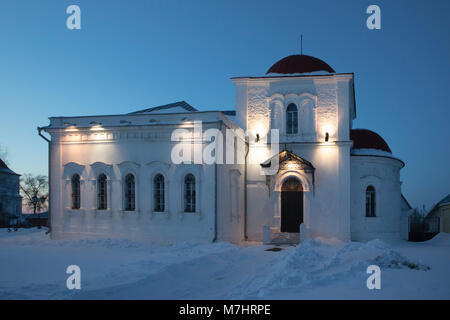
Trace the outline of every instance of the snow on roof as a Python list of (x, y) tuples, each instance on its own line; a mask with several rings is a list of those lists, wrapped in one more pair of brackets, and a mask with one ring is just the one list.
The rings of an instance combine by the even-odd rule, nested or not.
[(392, 155), (391, 153), (384, 151), (376, 149), (370, 149), (364, 148), (366, 149), (352, 149), (351, 152), (351, 156), (361, 156), (380, 157), (389, 158), (400, 161), (403, 165), (404, 167), (404, 162), (400, 159)]
[(4, 168), (9, 169), (5, 162), (0, 158), (0, 168)]
[(228, 116), (236, 116), (236, 111), (232, 110), (224, 110), (226, 111), (221, 111), (222, 113)]
[(429, 217), (433, 215), (437, 210), (439, 207), (445, 204), (450, 204), (450, 194), (449, 194), (441, 200), (433, 206), (433, 207), (429, 212), (427, 215), (427, 217)]
[(403, 194), (401, 194), (401, 198), (403, 202), (406, 206), (408, 209), (412, 209), (412, 207), (406, 198)]
[(14, 175), (18, 175), (18, 174), (12, 171), (1, 158), (0, 160), (0, 171), (1, 173), (5, 173)]
[(198, 110), (187, 103), (187, 102), (183, 101), (179, 101), (177, 102), (168, 104), (150, 108), (145, 109), (129, 113), (130, 114), (146, 114), (153, 113), (151, 114), (166, 113), (185, 113), (186, 111), (190, 112), (194, 112), (198, 111)]
[(351, 152), (352, 155), (370, 155), (383, 156), (392, 158), (393, 157), (391, 153), (384, 151), (376, 149), (365, 148), (363, 149), (352, 149)]

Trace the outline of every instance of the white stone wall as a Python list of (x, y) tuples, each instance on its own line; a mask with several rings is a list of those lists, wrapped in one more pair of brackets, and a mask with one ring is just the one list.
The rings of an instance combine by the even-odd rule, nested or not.
[[(350, 240), (350, 148), (352, 143), (349, 139), (349, 131), (354, 117), (352, 91), (353, 79), (352, 75), (321, 76), (298, 77), (248, 78), (232, 79), (237, 87), (237, 119), (246, 118), (246, 127), (251, 145), (249, 156), (247, 190), (248, 194), (247, 231), (249, 240), (262, 241), (264, 226), (279, 230), (281, 214), (280, 188), (284, 179), (293, 176), (301, 180), (304, 190), (304, 229), (307, 234), (306, 238), (314, 237), (337, 238), (343, 240)], [(280, 172), (268, 180), (261, 173), (260, 164), (273, 155), (270, 150), (254, 142), (257, 133), (265, 142), (271, 129), (279, 129), (280, 139), (280, 151), (285, 147), (299, 156), (311, 162), (316, 169), (313, 183), (312, 176), (294, 168), (285, 172)], [(291, 103), (296, 103), (298, 110), (299, 133), (294, 135), (286, 135), (286, 108)], [(330, 140), (325, 143), (325, 135), (328, 131)]]
[(350, 196), (349, 149), (351, 144), (341, 145), (331, 144), (296, 145), (292, 144), (290, 151), (312, 163), (315, 167), (314, 182), (312, 174), (304, 172), (295, 168), (280, 171), (276, 176), (270, 178), (270, 185), (266, 181), (266, 176), (260, 176), (260, 165), (249, 165), (248, 198), (248, 235), (250, 240), (262, 241), (263, 226), (267, 226), (279, 229), (281, 220), (281, 206), (280, 202), (282, 182), (289, 177), (295, 177), (302, 182), (304, 193), (303, 209), (305, 229), (307, 233), (306, 238), (319, 237), (340, 239), (346, 241), (350, 239)]
[[(401, 161), (391, 158), (376, 156), (351, 156), (351, 236), (352, 240), (361, 240), (397, 238), (401, 237), (402, 223), (400, 170), (404, 164)], [(365, 217), (365, 211), (366, 189), (370, 184), (376, 189), (376, 217)]]
[[(203, 121), (203, 130), (210, 128), (222, 129), (227, 120), (217, 112), (193, 115), (153, 115), (69, 118), (53, 118), (51, 127), (46, 129), (52, 136), (51, 175), (51, 213), (52, 234), (54, 238), (108, 237), (146, 240), (158, 243), (171, 243), (179, 241), (213, 241), (219, 233), (232, 242), (237, 236), (237, 231), (226, 234), (215, 229), (219, 225), (215, 220), (215, 213), (221, 211), (221, 216), (225, 209), (216, 207), (216, 180), (222, 180), (229, 175), (229, 170), (238, 168), (229, 168), (225, 164), (216, 174), (216, 165), (186, 164), (175, 165), (171, 160), (171, 150), (175, 143), (170, 141), (172, 130), (182, 127), (189, 129), (193, 126), (187, 122), (176, 124), (171, 123), (187, 117)], [(196, 179), (196, 213), (183, 212), (183, 180), (187, 173), (192, 173)], [(153, 212), (153, 177), (159, 173), (163, 174), (165, 181), (165, 212)], [(134, 174), (136, 183), (136, 211), (124, 211), (124, 178), (129, 173)], [(107, 176), (108, 206), (107, 210), (97, 210), (96, 197), (96, 179), (101, 172)], [(75, 172), (81, 176), (81, 209), (71, 210), (71, 177)], [(92, 122), (102, 123), (101, 127), (94, 130), (88, 124)], [(64, 128), (64, 122), (72, 122), (77, 125)], [(242, 210), (242, 203), (238, 202), (236, 210)], [(151, 119), (157, 119), (153, 121), (156, 125), (148, 124)], [(223, 206), (227, 208), (225, 200), (221, 200)], [(123, 120), (132, 122), (120, 125)], [(207, 142), (202, 141), (203, 148)], [(241, 183), (238, 175), (237, 183)]]

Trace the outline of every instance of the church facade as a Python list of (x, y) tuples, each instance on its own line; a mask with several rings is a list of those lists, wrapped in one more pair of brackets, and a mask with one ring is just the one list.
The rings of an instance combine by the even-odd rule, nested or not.
[[(323, 61), (307, 55), (293, 55), (280, 60), (271, 67), (265, 76), (231, 78), (236, 87), (236, 111), (199, 111), (184, 101), (125, 114), (50, 118), (50, 124), (40, 130), (49, 133), (50, 209), (53, 238), (112, 237), (151, 241), (157, 243), (171, 243), (179, 241), (228, 241), (236, 243), (251, 241), (270, 243), (296, 242), (311, 238), (334, 238), (342, 241), (405, 237), (407, 204), (401, 193), (400, 171), (405, 163), (395, 157), (384, 139), (373, 131), (353, 128), (352, 122), (356, 117), (356, 108), (353, 73), (337, 73)], [(195, 150), (200, 150), (200, 154), (213, 154), (216, 161), (197, 160)], [(183, 156), (184, 161), (174, 161), (174, 154)], [(173, 134), (182, 130), (182, 135)]]

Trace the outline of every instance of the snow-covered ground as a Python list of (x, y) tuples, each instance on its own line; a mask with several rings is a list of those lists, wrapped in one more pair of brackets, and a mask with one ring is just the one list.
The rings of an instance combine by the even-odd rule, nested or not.
[[(450, 299), (450, 234), (440, 234), (430, 241), (422, 243), (411, 243), (403, 241), (384, 242), (376, 240), (365, 243), (331, 243), (309, 240), (296, 247), (281, 247), (282, 251), (265, 251), (274, 247), (260, 245), (243, 247), (225, 243), (206, 244), (184, 243), (166, 247), (122, 240), (100, 239), (86, 239), (74, 241), (60, 240), (50, 240), (43, 229), (32, 229), (9, 233), (4, 229), (0, 229), (0, 299), (232, 299)], [(381, 290), (368, 290), (366, 286), (366, 269), (371, 263), (381, 267)], [(81, 290), (68, 290), (66, 286), (66, 268), (70, 265), (78, 265), (81, 269)]]

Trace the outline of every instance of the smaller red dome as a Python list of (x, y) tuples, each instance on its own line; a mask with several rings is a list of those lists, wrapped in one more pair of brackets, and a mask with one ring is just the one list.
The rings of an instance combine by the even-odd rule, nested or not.
[(353, 142), (353, 149), (375, 149), (385, 151), (389, 153), (392, 153), (388, 145), (382, 137), (376, 133), (370, 130), (364, 129), (354, 129), (350, 131), (350, 138)]

